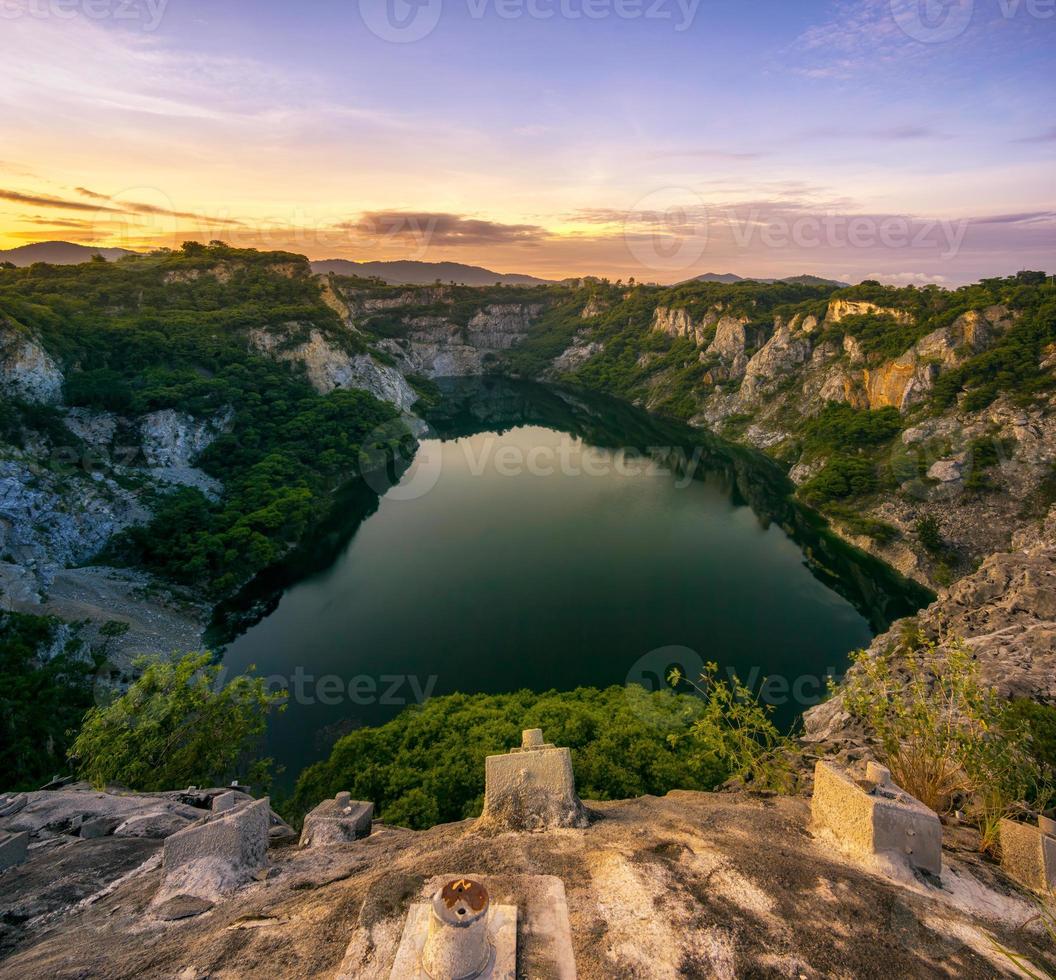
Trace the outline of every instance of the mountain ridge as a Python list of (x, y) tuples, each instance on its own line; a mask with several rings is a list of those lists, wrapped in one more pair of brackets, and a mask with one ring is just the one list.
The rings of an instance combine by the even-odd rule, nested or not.
[(74, 265), (89, 261), (97, 254), (110, 261), (139, 253), (121, 248), (100, 247), (62, 241), (48, 241), (32, 243), (6, 250), (0, 250), (0, 262), (10, 262), (18, 267), (25, 267), (40, 262), (55, 265)]
[(522, 274), (494, 272), (483, 267), (452, 262), (440, 262), (436, 263), (408, 260), (358, 262), (344, 259), (330, 259), (311, 261), (312, 271), (318, 274), (332, 273), (367, 278), (374, 277), (382, 279), (390, 285), (429, 285), (437, 281), (474, 286), (492, 286), (497, 284), (530, 286), (535, 285), (550, 285), (553, 281)]

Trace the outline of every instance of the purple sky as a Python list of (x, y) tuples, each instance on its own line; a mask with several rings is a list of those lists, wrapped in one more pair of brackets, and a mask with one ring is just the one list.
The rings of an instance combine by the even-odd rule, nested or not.
[(775, 276), (809, 272), (843, 279), (954, 284), (1029, 267), (1056, 271), (1056, 117), (1051, 104), (1056, 65), (1056, 3), (1051, 0), (782, 0), (345, 0), (295, 4), (257, 0), (0, 0), (0, 248), (50, 238), (141, 247), (203, 237), (302, 251), (313, 257), (448, 259), (552, 277), (590, 273), (671, 282), (706, 271)]

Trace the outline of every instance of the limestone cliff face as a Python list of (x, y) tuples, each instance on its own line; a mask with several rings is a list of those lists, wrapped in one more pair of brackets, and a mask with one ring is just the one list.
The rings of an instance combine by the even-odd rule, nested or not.
[[(1026, 697), (1049, 703), (1056, 701), (1056, 506), (1042, 522), (1024, 529), (1016, 536), (1014, 550), (989, 556), (978, 570), (941, 592), (937, 600), (915, 618), (923, 635), (942, 644), (955, 639), (963, 639), (974, 654), (984, 683), (1006, 697)], [(803, 718), (808, 739), (817, 742), (853, 738), (854, 727), (843, 705), (841, 694), (806, 712)], [(877, 638), (869, 649), (869, 656), (878, 657), (899, 643), (902, 626), (896, 622), (888, 633)]]
[(653, 330), (675, 337), (687, 338), (700, 345), (706, 342), (708, 332), (703, 322), (694, 323), (686, 309), (658, 306), (655, 311), (652, 326)]
[(593, 295), (588, 301), (581, 313), (581, 318), (588, 319), (601, 315), (606, 312), (611, 307), (608, 303)]
[(907, 311), (880, 306), (871, 302), (841, 299), (837, 299), (830, 302), (826, 315), (827, 322), (837, 323), (849, 316), (856, 315), (878, 315), (890, 316), (898, 322), (907, 324), (912, 322), (912, 314)]
[(430, 378), (482, 374), (497, 363), (500, 355), (509, 350), (525, 338), (543, 308), (538, 304), (490, 304), (478, 311), (464, 328), (443, 315), (411, 316), (403, 319), (408, 329), (404, 336), (380, 341), (378, 347), (396, 358), (402, 370)]
[(33, 453), (14, 453), (0, 461), (0, 558), (20, 564), (52, 566), (72, 565), (88, 561), (120, 530), (149, 519), (149, 513), (136, 496), (102, 473), (91, 476), (83, 472), (64, 475), (36, 464)]
[(773, 390), (781, 380), (791, 375), (810, 360), (812, 349), (811, 340), (800, 330), (793, 330), (789, 324), (780, 323), (770, 340), (753, 356), (746, 366), (740, 393), (742, 406), (748, 406)]
[(325, 394), (338, 388), (364, 390), (404, 411), (409, 410), (417, 399), (417, 395), (400, 372), (393, 368), (379, 363), (367, 353), (352, 355), (334, 345), (318, 330), (311, 330), (308, 341), (289, 347), (283, 334), (259, 329), (249, 331), (249, 344), (278, 360), (302, 363), (309, 379), (316, 391)]
[(924, 400), (931, 390), (939, 371), (933, 363), (921, 362), (917, 351), (913, 350), (875, 370), (862, 369), (861, 381), (866, 393), (866, 400), (869, 408), (895, 407), (902, 412)]
[(59, 366), (28, 330), (10, 321), (0, 319), (0, 392), (9, 397), (17, 398), (31, 403), (53, 405), (61, 403), (64, 378)]
[(589, 332), (582, 331), (576, 335), (572, 345), (554, 359), (552, 363), (552, 373), (558, 376), (573, 372), (603, 350), (604, 346), (599, 342), (589, 340)]
[(169, 409), (155, 412), (143, 416), (139, 423), (142, 449), (147, 465), (153, 467), (189, 467), (194, 465), (198, 456), (223, 432), (229, 431), (233, 413), (226, 412), (215, 418), (207, 420), (197, 419), (189, 414)]

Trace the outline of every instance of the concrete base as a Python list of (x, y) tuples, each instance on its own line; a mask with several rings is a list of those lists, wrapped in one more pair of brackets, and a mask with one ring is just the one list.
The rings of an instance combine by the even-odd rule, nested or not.
[(590, 822), (575, 789), (570, 752), (568, 748), (556, 748), (543, 742), (541, 732), (531, 729), (524, 733), (522, 746), (506, 754), (486, 757), (486, 787), (484, 808), (476, 829), (492, 832), (538, 830), (556, 827), (585, 827)]
[(370, 835), (374, 808), (373, 802), (351, 801), (349, 793), (340, 793), (334, 800), (324, 800), (305, 817), (300, 842), (301, 847), (321, 846), (348, 843)]
[(871, 763), (862, 786), (848, 772), (824, 761), (816, 764), (811, 814), (813, 831), (831, 835), (846, 853), (880, 870), (890, 870), (890, 861), (922, 870), (938, 877), (942, 868), (941, 824), (935, 813), (891, 782), (889, 770)]
[(1009, 876), (1026, 887), (1043, 894), (1050, 894), (1056, 887), (1056, 838), (1045, 833), (1038, 826), (1002, 819), (1000, 825), (1001, 865)]
[[(511, 907), (516, 909), (516, 944), (517, 976), (550, 980), (576, 980), (577, 975), (564, 885), (559, 877), (547, 875), (504, 875), (468, 874), (467, 877), (484, 885), (490, 895), (492, 913), (496, 908)], [(336, 975), (336, 980), (392, 980), (419, 976), (415, 973), (399, 974), (396, 968), (407, 960), (394, 961), (395, 943), (386, 951), (372, 939), (366, 947), (361, 936), (350, 943), (344, 960)], [(421, 936), (422, 945), (428, 932), (429, 915), (412, 911), (418, 903), (429, 911), (429, 898), (457, 875), (444, 875), (431, 878), (422, 885), (408, 913), (399, 952), (405, 957), (404, 945), (409, 942), (408, 935)], [(417, 944), (411, 944), (412, 949), (421, 949)], [(412, 912), (415, 917), (412, 929)]]
[[(483, 971), (473, 974), (473, 980), (516, 980), (517, 907), (504, 905), (491, 907), (488, 914), (487, 927), (492, 949), (490, 961)], [(423, 965), (423, 952), (428, 935), (431, 910), (431, 903), (416, 903), (410, 908), (402, 938), (390, 975), (390, 980), (450, 980), (446, 978), (431, 977)]]
[(244, 884), (260, 875), (267, 867), (270, 815), (269, 799), (265, 798), (235, 808), (207, 821), (182, 830), (166, 838), (163, 847), (164, 886), (155, 900), (164, 900), (175, 894), (188, 894), (211, 900)]
[(0, 871), (19, 865), (26, 860), (28, 851), (29, 834), (25, 832), (18, 833), (0, 833)]

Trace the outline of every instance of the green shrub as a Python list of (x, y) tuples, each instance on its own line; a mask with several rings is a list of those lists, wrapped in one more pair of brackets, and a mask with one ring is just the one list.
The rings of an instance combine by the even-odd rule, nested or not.
[(483, 802), (485, 757), (519, 745), (523, 728), (541, 727), (548, 741), (571, 748), (578, 792), (586, 799), (610, 799), (665, 793), (674, 788), (711, 789), (732, 774), (726, 758), (705, 756), (691, 739), (670, 744), (665, 737), (670, 731), (686, 731), (701, 714), (703, 703), (695, 697), (664, 691), (650, 693), (634, 685), (602, 690), (583, 688), (568, 692), (455, 695), (434, 698), (407, 709), (382, 726), (357, 730), (337, 742), (329, 758), (304, 770), (286, 810), (296, 820), (321, 800), (347, 789), (356, 797), (374, 801), (380, 819), (417, 828), (478, 815)]
[(800, 495), (808, 503), (814, 506), (822, 505), (830, 501), (839, 500), (862, 496), (874, 492), (879, 484), (874, 464), (866, 459), (841, 455), (837, 455), (829, 459), (822, 470), (800, 488)]
[[(718, 663), (708, 662), (699, 680), (685, 679), (702, 697), (702, 710), (685, 735), (670, 735), (669, 740), (676, 745), (688, 739), (702, 763), (710, 769), (717, 769), (741, 777), (754, 788), (773, 790), (786, 789), (792, 776), (779, 751), (786, 742), (769, 718), (774, 706), (761, 704), (755, 694), (734, 675), (728, 680), (720, 680)], [(669, 679), (674, 687), (683, 679), (676, 670)]]
[(1040, 764), (1006, 714), (1004, 704), (981, 682), (977, 661), (961, 641), (951, 639), (941, 646), (917, 637), (874, 657), (862, 651), (852, 657), (853, 665), (842, 688), (845, 705), (853, 717), (861, 720), (878, 739), (881, 758), (897, 784), (940, 814), (963, 808), (982, 830), (984, 850), (995, 847), (998, 821), (1028, 799), (1047, 798), (1050, 790)]
[(807, 421), (803, 428), (805, 448), (814, 452), (855, 450), (886, 443), (902, 430), (902, 419), (896, 408), (886, 407), (878, 410), (856, 409), (845, 403), (828, 402), (818, 415)]
[(940, 526), (936, 518), (929, 514), (921, 518), (916, 522), (915, 531), (922, 546), (932, 555), (942, 554), (945, 550), (946, 544), (941, 534)]
[(61, 622), (53, 618), (7, 612), (0, 614), (0, 785), (6, 790), (36, 788), (66, 766), (66, 750), (70, 740), (70, 730), (78, 727), (83, 715), (93, 703), (93, 680), (99, 661), (85, 650), (82, 641), (73, 636), (58, 650), (54, 649), (60, 637)]
[(111, 782), (139, 791), (160, 791), (188, 785), (223, 785), (237, 775), (252, 784), (268, 784), (268, 760), (254, 760), (251, 755), (264, 735), (268, 713), (287, 697), (287, 691), (269, 692), (263, 679), (240, 675), (223, 684), (224, 672), (209, 653), (188, 654), (177, 661), (140, 661), (143, 673), (120, 698), (90, 710), (68, 754), (80, 777), (101, 788)]

